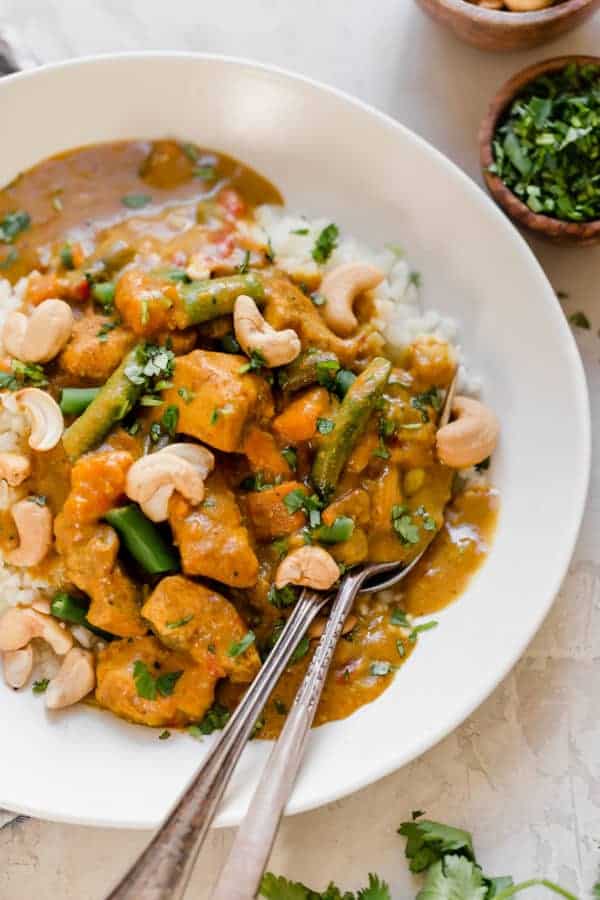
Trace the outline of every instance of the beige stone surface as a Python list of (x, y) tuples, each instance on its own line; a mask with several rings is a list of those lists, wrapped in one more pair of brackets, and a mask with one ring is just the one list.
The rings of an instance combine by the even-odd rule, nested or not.
[[(480, 858), (489, 872), (520, 877), (547, 874), (581, 897), (589, 896), (599, 865), (600, 817), (600, 476), (596, 465), (584, 526), (570, 571), (551, 615), (517, 667), (472, 717), (452, 735), (413, 764), (349, 798), (283, 822), (270, 867), (320, 888), (331, 878), (351, 890), (364, 883), (367, 871), (376, 871), (389, 881), (394, 899), (413, 897), (417, 889), (405, 870), (402, 841), (394, 831), (413, 808), (474, 830)], [(479, 181), (475, 135), (492, 90), (515, 70), (535, 60), (567, 52), (594, 52), (600, 43), (600, 16), (572, 35), (531, 53), (490, 56), (464, 46), (428, 21), (409, 0), (305, 0), (299, 5), (280, 0), (221, 0), (217, 5), (187, 0), (0, 0), (0, 15), (19, 25), (39, 57), (48, 60), (100, 51), (150, 48), (207, 50), (252, 57), (291, 68), (335, 84), (379, 106), (424, 135)], [(99, 900), (148, 840), (148, 834), (73, 827), (0, 815), (0, 900)], [(533, 246), (556, 289), (567, 292), (565, 311), (585, 310), (593, 325), (589, 332), (577, 331), (591, 389), (595, 434), (600, 423), (600, 249), (575, 251), (537, 245)], [(212, 832), (194, 876), (188, 897), (204, 900), (232, 839), (231, 831)]]

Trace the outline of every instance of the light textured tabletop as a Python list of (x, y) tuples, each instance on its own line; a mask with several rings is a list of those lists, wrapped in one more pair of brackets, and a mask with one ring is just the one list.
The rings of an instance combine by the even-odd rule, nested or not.
[[(600, 470), (596, 465), (582, 533), (570, 571), (551, 615), (515, 670), (461, 728), (413, 764), (354, 796), (284, 822), (270, 867), (321, 889), (332, 878), (349, 890), (363, 885), (368, 871), (377, 872), (390, 883), (394, 900), (416, 895), (403, 858), (403, 842), (394, 831), (412, 809), (425, 809), (429, 816), (474, 830), (481, 863), (493, 874), (551, 876), (581, 897), (589, 896), (600, 861), (600, 649)], [(47, 61), (91, 53), (135, 49), (175, 49), (219, 52), (274, 63), (333, 84), (383, 109), (428, 139), (479, 181), (476, 138), (478, 123), (494, 90), (510, 73), (535, 60), (564, 53), (594, 52), (600, 44), (600, 15), (569, 37), (527, 54), (488, 55), (460, 44), (425, 18), (410, 0), (302, 0), (218, 0), (0, 0), (0, 16), (18, 26), (39, 58)], [(22, 819), (6, 822), (0, 813), (0, 899), (99, 900), (148, 839), (148, 834), (73, 827)], [(534, 245), (555, 289), (566, 292), (565, 311), (585, 310), (593, 326), (590, 331), (576, 331), (590, 386), (595, 432), (600, 418), (600, 249), (559, 249)], [(232, 840), (231, 831), (214, 831), (210, 837), (187, 896), (203, 900)]]

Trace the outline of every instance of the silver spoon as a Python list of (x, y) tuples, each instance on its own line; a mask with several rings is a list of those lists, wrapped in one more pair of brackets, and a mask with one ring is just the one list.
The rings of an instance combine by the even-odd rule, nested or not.
[(349, 572), (344, 578), (322, 636), (279, 738), (270, 755), (248, 810), (239, 828), (227, 860), (211, 896), (211, 900), (254, 900), (269, 858), (282, 815), (294, 785), (305, 751), (311, 727), (332, 658), (344, 625), (359, 592), (370, 593), (398, 583), (414, 568), (424, 554), (425, 549), (405, 568), (399, 568), (398, 562), (370, 565), (360, 570)]

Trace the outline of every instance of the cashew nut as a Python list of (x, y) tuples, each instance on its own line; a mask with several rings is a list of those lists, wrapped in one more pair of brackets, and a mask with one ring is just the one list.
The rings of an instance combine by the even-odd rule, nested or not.
[(11, 486), (18, 486), (30, 475), (31, 469), (30, 460), (22, 454), (6, 452), (0, 454), (0, 479), (5, 481)]
[(301, 345), (299, 337), (293, 329), (278, 331), (271, 327), (263, 317), (253, 299), (246, 295), (239, 295), (235, 302), (233, 315), (235, 335), (240, 345), (249, 357), (253, 352), (260, 353), (264, 360), (266, 366), (273, 367), (284, 365), (294, 360), (299, 354), (301, 350)]
[(30, 498), (26, 498), (12, 505), (11, 513), (15, 523), (19, 537), (19, 546), (5, 554), (5, 560), (13, 566), (26, 567), (38, 565), (47, 554), (52, 544), (52, 514), (47, 506), (41, 506)]
[(73, 326), (73, 314), (70, 306), (61, 299), (47, 299), (40, 304), (29, 317), (18, 311), (13, 311), (8, 314), (2, 330), (2, 339), (5, 347), (10, 355), (25, 362), (38, 363), (45, 363), (56, 357), (71, 337)]
[(12, 688), (18, 689), (24, 686), (28, 681), (32, 673), (34, 660), (33, 649), (30, 644), (22, 649), (6, 652), (2, 655), (3, 671), (5, 681)]
[(60, 440), (64, 429), (64, 422), (62, 412), (55, 400), (46, 392), (38, 388), (25, 388), (15, 393), (15, 399), (18, 405), (24, 408), (28, 415), (31, 425), (31, 431), (28, 442), (30, 447), (37, 451), (47, 451), (55, 447)]
[(57, 655), (63, 656), (73, 647), (73, 639), (71, 633), (60, 625), (54, 618), (43, 615), (29, 608), (19, 607), (10, 607), (0, 619), (0, 651), (7, 652), (24, 649), (34, 638), (39, 638), (45, 641)]
[(275, 586), (279, 589), (291, 584), (309, 587), (319, 590), (327, 590), (338, 580), (340, 573), (338, 565), (331, 555), (322, 548), (314, 546), (303, 546), (287, 555), (278, 566), (275, 579)]
[(553, 6), (554, 0), (504, 0), (504, 4), (510, 11), (524, 12), (534, 11)]
[(357, 327), (358, 322), (353, 310), (353, 302), (361, 293), (379, 286), (385, 275), (377, 268), (371, 265), (362, 263), (348, 263), (339, 266), (329, 272), (323, 277), (319, 292), (325, 297), (326, 302), (322, 309), (323, 314), (326, 324), (337, 334), (342, 337), (349, 337)]
[(456, 396), (452, 404), (452, 413), (456, 418), (448, 424), (439, 429), (436, 436), (437, 454), (442, 463), (453, 468), (465, 468), (479, 463), (490, 456), (495, 448), (499, 433), (499, 423), (493, 412), (481, 402), (468, 397)]
[(214, 455), (202, 446), (192, 444), (178, 443), (166, 447), (158, 452), (142, 457), (133, 464), (127, 473), (126, 492), (131, 499), (139, 503), (146, 516), (157, 523), (168, 519), (168, 503), (175, 489), (194, 505), (201, 502), (204, 496), (204, 481), (214, 466)]
[(74, 646), (66, 655), (59, 671), (55, 677), (50, 681), (45, 694), (45, 701), (47, 709), (61, 709), (77, 703), (94, 689), (96, 682), (95, 671), (92, 653)]

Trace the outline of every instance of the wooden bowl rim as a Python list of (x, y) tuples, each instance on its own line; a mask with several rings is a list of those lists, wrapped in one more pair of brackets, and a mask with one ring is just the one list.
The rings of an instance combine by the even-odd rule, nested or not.
[(563, 237), (574, 240), (588, 240), (600, 236), (600, 219), (576, 223), (534, 212), (504, 183), (500, 177), (488, 171), (493, 162), (492, 143), (499, 120), (515, 98), (520, 94), (525, 86), (545, 73), (558, 71), (572, 64), (580, 65), (593, 64), (600, 66), (600, 56), (584, 55), (567, 55), (540, 61), (518, 72), (503, 85), (491, 101), (488, 111), (482, 122), (479, 133), (480, 161), (483, 176), (492, 195), (510, 217), (527, 228), (543, 235), (554, 237)]
[(528, 12), (518, 12), (507, 10), (489, 10), (475, 5), (465, 0), (436, 0), (438, 5), (453, 13), (477, 23), (485, 23), (490, 26), (499, 25), (504, 27), (508, 25), (517, 29), (537, 24), (541, 25), (549, 22), (567, 18), (572, 14), (595, 4), (598, 0), (566, 0), (546, 9)]

